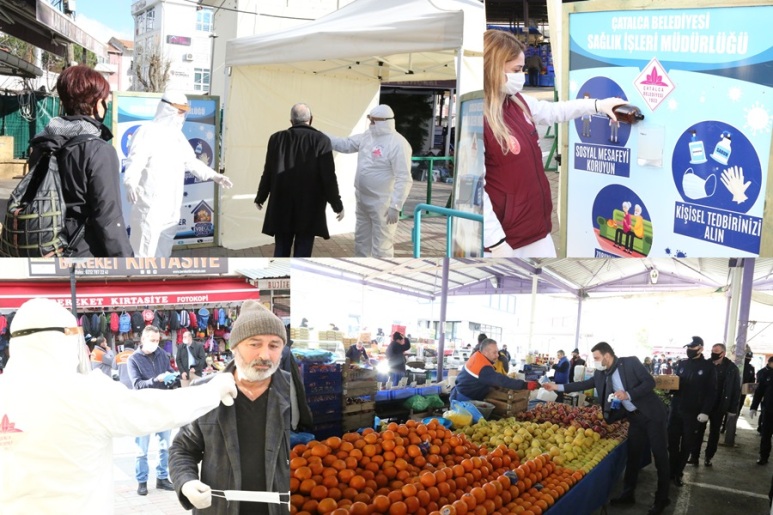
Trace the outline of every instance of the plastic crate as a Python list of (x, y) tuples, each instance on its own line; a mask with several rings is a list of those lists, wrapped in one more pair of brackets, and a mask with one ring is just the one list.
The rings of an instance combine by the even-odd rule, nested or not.
[(340, 377), (342, 374), (341, 369), (341, 365), (336, 363), (330, 364), (306, 363), (300, 364), (301, 375), (305, 378), (316, 375), (324, 374), (322, 375), (333, 374)]
[(390, 396), (390, 400), (400, 400), (407, 399), (413, 396), (418, 394), (418, 388), (402, 388), (404, 389), (392, 390), (389, 391)]
[(315, 423), (313, 433), (316, 439), (316, 440), (320, 441), (332, 436), (341, 436), (343, 432), (341, 421), (340, 420), (335, 422)]
[(378, 402), (384, 402), (390, 400), (390, 391), (386, 390), (381, 390), (376, 392), (375, 397), (375, 401)]
[(427, 386), (420, 388), (418, 388), (419, 394), (424, 396), (431, 395), (439, 395), (441, 392), (441, 387), (437, 385), (432, 385), (434, 386)]

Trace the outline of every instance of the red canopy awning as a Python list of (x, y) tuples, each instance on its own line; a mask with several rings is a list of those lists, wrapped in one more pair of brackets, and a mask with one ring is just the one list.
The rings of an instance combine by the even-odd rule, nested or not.
[[(83, 308), (119, 309), (125, 307), (150, 306), (195, 305), (211, 303), (223, 304), (251, 299), (258, 300), (260, 296), (258, 289), (245, 282), (243, 278), (217, 278), (206, 280), (178, 280), (121, 282), (112, 280), (108, 283), (78, 282), (76, 290), (77, 306)], [(0, 309), (16, 309), (29, 299), (38, 297), (51, 298), (69, 309), (71, 306), (70, 282), (18, 282), (10, 281), (0, 284)]]

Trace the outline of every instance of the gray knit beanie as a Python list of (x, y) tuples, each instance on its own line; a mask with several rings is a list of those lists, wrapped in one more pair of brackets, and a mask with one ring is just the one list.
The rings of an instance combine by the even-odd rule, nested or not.
[(253, 300), (247, 300), (242, 305), (240, 313), (233, 325), (230, 334), (230, 348), (232, 349), (247, 338), (258, 335), (276, 335), (280, 337), (285, 345), (287, 336), (286, 330), (282, 320), (257, 301)]

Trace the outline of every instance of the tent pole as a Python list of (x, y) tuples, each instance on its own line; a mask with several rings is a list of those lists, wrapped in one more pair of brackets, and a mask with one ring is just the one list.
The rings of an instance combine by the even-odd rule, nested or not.
[[(731, 274), (730, 295), (725, 337), (724, 339), (726, 347), (730, 348), (734, 347), (737, 324), (739, 317), (739, 308), (741, 297), (742, 277), (743, 271), (741, 262), (739, 259), (734, 265), (731, 260)], [(738, 351), (736, 348), (736, 355)]]
[(574, 348), (579, 349), (579, 341), (580, 335), (581, 321), (582, 315), (583, 297), (580, 297), (578, 302), (577, 319), (575, 333), (575, 343)]
[(532, 279), (531, 302), (531, 308), (529, 329), (528, 344), (528, 352), (531, 352), (532, 346), (532, 342), (534, 330), (536, 314), (537, 288), (538, 290), (538, 279), (536, 275), (532, 275)]
[[(444, 156), (450, 156), (450, 141), (451, 129), (456, 124), (452, 124), (452, 120), (454, 120), (457, 110), (457, 104), (458, 100), (457, 95), (460, 90), (461, 83), (462, 69), (463, 48), (461, 47), (457, 50), (456, 75), (456, 86), (455, 90), (451, 91), (451, 96), (449, 100), (448, 130), (446, 136)], [(458, 135), (454, 129), (454, 133), (458, 138)]]
[(449, 258), (444, 256), (443, 261), (441, 298), (439, 331), (440, 329), (438, 349), (437, 382), (442, 382), (443, 378), (443, 368), (445, 337), (445, 328), (447, 309), (448, 290), (449, 268)]

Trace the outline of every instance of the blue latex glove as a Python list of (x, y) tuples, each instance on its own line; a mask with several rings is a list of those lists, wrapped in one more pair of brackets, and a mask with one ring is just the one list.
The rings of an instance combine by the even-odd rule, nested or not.
[(164, 376), (164, 384), (167, 385), (172, 384), (176, 379), (178, 375), (177, 373), (170, 373), (172, 372), (168, 373)]

